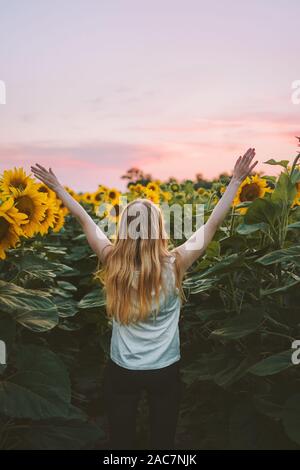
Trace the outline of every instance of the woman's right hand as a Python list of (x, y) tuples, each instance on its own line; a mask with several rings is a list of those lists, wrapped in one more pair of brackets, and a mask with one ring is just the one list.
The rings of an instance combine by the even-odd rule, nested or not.
[(48, 172), (45, 168), (37, 163), (36, 162), (36, 166), (31, 166), (31, 170), (35, 176), (37, 178), (45, 184), (51, 189), (56, 192), (56, 191), (62, 187), (62, 186), (58, 180), (58, 179), (50, 167)]

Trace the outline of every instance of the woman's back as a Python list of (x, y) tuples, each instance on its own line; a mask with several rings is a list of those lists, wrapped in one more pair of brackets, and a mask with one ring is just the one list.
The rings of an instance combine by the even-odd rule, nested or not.
[[(165, 367), (180, 359), (180, 347), (178, 323), (179, 319), (181, 302), (178, 288), (176, 286), (175, 263), (175, 256), (167, 257), (163, 265), (163, 274), (162, 274), (165, 291), (161, 286), (159, 304), (159, 310), (157, 314), (153, 310), (149, 315), (146, 320), (133, 323), (126, 325), (120, 323), (113, 318), (112, 322), (113, 326), (110, 353), (111, 359), (120, 366), (130, 369), (156, 369)], [(155, 307), (155, 298), (151, 306)], [(138, 278), (138, 271), (136, 275)]]

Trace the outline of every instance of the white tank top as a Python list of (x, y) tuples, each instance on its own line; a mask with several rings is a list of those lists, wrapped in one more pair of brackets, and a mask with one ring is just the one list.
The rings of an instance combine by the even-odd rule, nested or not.
[(175, 284), (175, 276), (174, 265), (175, 256), (166, 259), (163, 270), (163, 280), (166, 287), (166, 296), (161, 288), (159, 311), (156, 316), (152, 311), (145, 321), (141, 321), (127, 325), (123, 325), (114, 319), (112, 321), (112, 333), (110, 351), (111, 360), (122, 367), (135, 370), (158, 369), (172, 364), (180, 359), (179, 319), (181, 303), (178, 289)]

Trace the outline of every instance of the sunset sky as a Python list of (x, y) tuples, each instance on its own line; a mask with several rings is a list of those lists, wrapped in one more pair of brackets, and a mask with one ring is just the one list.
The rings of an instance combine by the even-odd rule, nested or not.
[(125, 183), (119, 178), (130, 166), (138, 167), (160, 179), (169, 177), (192, 178), (199, 171), (207, 177), (217, 176), (221, 171), (231, 171), (236, 158), (249, 147), (256, 147), (258, 170), (271, 174), (279, 170), (261, 163), (269, 158), (290, 159), (296, 154), (296, 135), (300, 134), (300, 105), (292, 104), (292, 82), (300, 79), (300, 42), (299, 38), (300, 0), (253, 0), (248, 2), (235, 0), (51, 0), (0, 1), (0, 80), (5, 81), (7, 90), (6, 105), (0, 105), (0, 172), (7, 168), (22, 166), (29, 171), (31, 165), (37, 162), (53, 169), (63, 184), (78, 190), (95, 190), (99, 183), (123, 189)]

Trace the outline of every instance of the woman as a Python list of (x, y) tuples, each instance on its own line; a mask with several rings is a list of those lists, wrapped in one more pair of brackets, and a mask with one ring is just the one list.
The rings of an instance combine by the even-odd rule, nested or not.
[(154, 449), (173, 449), (181, 392), (179, 331), (178, 325), (182, 294), (181, 282), (185, 272), (205, 252), (217, 229), (225, 218), (240, 185), (258, 162), (252, 163), (255, 153), (255, 149), (250, 148), (243, 157), (239, 157), (235, 165), (232, 178), (223, 195), (205, 224), (198, 229), (187, 241), (171, 251), (168, 250), (167, 238), (161, 211), (156, 205), (145, 199), (139, 199), (128, 204), (122, 212), (115, 242), (110, 241), (80, 204), (69, 194), (59, 182), (51, 168), (47, 170), (39, 164), (31, 168), (34, 175), (51, 188), (80, 223), (91, 247), (103, 265), (108, 315), (112, 320), (112, 332), (110, 356), (104, 375), (104, 391), (110, 431), (110, 448), (115, 449), (135, 449), (135, 432), (138, 403), (142, 390), (146, 390), (149, 399), (150, 413), (150, 447)]

